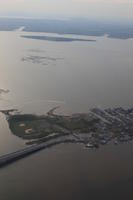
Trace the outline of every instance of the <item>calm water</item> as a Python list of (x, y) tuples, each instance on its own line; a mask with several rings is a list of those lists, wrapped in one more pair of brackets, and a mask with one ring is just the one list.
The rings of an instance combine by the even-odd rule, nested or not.
[[(17, 32), (0, 32), (0, 88), (7, 89), (11, 91), (7, 94), (0, 95), (0, 109), (16, 108), (25, 113), (34, 113), (41, 114), (45, 113), (51, 108), (55, 106), (60, 106), (59, 113), (65, 113), (86, 112), (90, 107), (99, 105), (103, 107), (113, 107), (118, 106), (129, 107), (133, 107), (133, 94), (132, 90), (133, 80), (133, 59), (132, 55), (133, 49), (133, 40), (123, 40), (111, 39), (104, 37), (81, 37), (89, 39), (96, 39), (96, 42), (54, 42), (26, 39), (19, 36), (24, 35), (46, 35), (48, 34), (30, 33)], [(29, 157), (0, 170), (0, 200), (18, 199), (22, 200), (31, 198), (40, 200), (45, 199), (70, 199), (81, 199), (85, 200), (92, 199), (133, 199), (133, 194), (132, 190), (133, 182), (133, 144), (129, 144), (112, 147), (111, 145), (96, 151), (89, 151), (78, 145), (60, 145), (33, 155)], [(11, 134), (4, 116), (0, 114), (0, 155), (9, 152), (25, 147), (25, 142)], [(75, 38), (80, 36), (71, 36)]]
[(133, 184), (133, 144), (128, 145), (116, 146), (109, 146), (99, 150), (95, 151), (89, 151), (85, 149), (79, 145), (63, 145), (57, 146), (53, 148), (45, 150), (17, 162), (0, 170), (0, 198), (3, 200), (7, 200), (16, 199), (25, 200), (31, 199), (35, 200), (37, 199), (42, 200), (46, 199), (55, 200), (55, 199), (60, 200), (71, 200), (75, 199), (82, 200), (80, 199), (86, 200), (91, 199), (96, 200), (100, 199), (119, 200), (126, 200), (124, 199), (133, 200), (133, 194), (132, 190)]

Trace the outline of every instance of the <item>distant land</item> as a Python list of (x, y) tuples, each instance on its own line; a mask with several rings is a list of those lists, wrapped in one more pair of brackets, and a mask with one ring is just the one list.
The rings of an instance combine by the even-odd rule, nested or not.
[(45, 40), (49, 41), (62, 42), (68, 42), (79, 41), (83, 41), (92, 42), (97, 40), (91, 40), (83, 39), (73, 38), (59, 37), (55, 37), (51, 36), (53, 37), (49, 36), (21, 36), (21, 37), (29, 39)]
[(23, 27), (23, 31), (30, 32), (45, 32), (49, 33), (68, 34), (84, 35), (91, 36), (100, 36), (109, 35), (107, 36), (111, 38), (115, 38), (126, 39), (133, 38), (133, 23), (128, 23), (108, 22), (100, 22), (91, 20), (81, 19), (62, 20), (58, 20), (38, 19), (28, 19), (4, 18), (0, 18), (0, 31), (11, 31), (21, 28), (19, 27)]
[(0, 96), (2, 94), (6, 94), (10, 92), (9, 90), (1, 89), (0, 87)]

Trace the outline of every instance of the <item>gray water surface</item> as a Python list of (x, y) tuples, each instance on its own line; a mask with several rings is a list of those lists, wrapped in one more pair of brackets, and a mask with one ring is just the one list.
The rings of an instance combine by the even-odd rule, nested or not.
[[(34, 40), (21, 37), (22, 32), (16, 31), (12, 32), (0, 32), (0, 88), (11, 91), (6, 94), (0, 94), (0, 109), (16, 108), (23, 113), (30, 113), (41, 114), (45, 113), (54, 106), (60, 106), (57, 112), (68, 114), (80, 112), (87, 112), (89, 108), (97, 106), (106, 107), (133, 107), (133, 94), (132, 90), (133, 80), (133, 40), (110, 39), (106, 37), (77, 37), (88, 39), (93, 39), (97, 42), (87, 42), (77, 41), (69, 43), (65, 42), (58, 43), (58, 42)], [(22, 200), (31, 198), (40, 200), (45, 199), (70, 199), (81, 199), (85, 200), (92, 199), (133, 199), (132, 187), (133, 183), (133, 150), (132, 144), (116, 146), (110, 146), (90, 152), (79, 145), (60, 145), (33, 155), (0, 170), (0, 200), (18, 199)], [(22, 139), (18, 138), (11, 133), (5, 118), (1, 113), (0, 118), (0, 155), (25, 147), (25, 143)], [(46, 35), (51, 36), (59, 36), (55, 34), (36, 33), (40, 36)], [(35, 33), (28, 33), (23, 32), (23, 35), (27, 36)], [(65, 37), (71, 37), (66, 35)]]
[(1, 169), (0, 174), (0, 196), (2, 200), (17, 199), (23, 200), (34, 199), (32, 200), (40, 199), (38, 200), (48, 199), (53, 200), (58, 199), (71, 200), (75, 199), (82, 200), (80, 199), (86, 200), (91, 199), (96, 200), (100, 199), (119, 200), (123, 200), (125, 199), (132, 200), (133, 196), (132, 190), (133, 180), (133, 170), (132, 172), (133, 164), (133, 148), (132, 144), (116, 146), (107, 146), (103, 148), (96, 150), (89, 150), (83, 149), (83, 147), (79, 145), (70, 145), (60, 145), (50, 149), (45, 150), (26, 158), (19, 161), (5, 168)]

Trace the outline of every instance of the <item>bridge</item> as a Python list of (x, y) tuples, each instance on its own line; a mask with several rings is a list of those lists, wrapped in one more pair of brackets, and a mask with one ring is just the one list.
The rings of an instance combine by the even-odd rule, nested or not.
[(31, 147), (27, 147), (23, 149), (10, 153), (2, 156), (0, 156), (0, 168), (5, 166), (18, 160), (28, 156), (34, 153), (47, 148), (63, 143), (84, 143), (84, 142), (81, 138), (81, 140), (74, 138), (63, 138), (60, 140), (56, 140), (51, 142), (38, 144), (30, 146)]

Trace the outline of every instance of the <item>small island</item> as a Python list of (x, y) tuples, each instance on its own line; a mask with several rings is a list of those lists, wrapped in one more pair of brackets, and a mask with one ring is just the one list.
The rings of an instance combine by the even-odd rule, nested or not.
[(36, 35), (36, 36), (29, 35), (25, 36), (27, 35), (22, 35), (21, 37), (29, 39), (42, 40), (56, 42), (75, 42), (73, 41), (82, 42), (96, 42), (96, 40), (90, 39), (81, 39), (77, 38), (63, 37), (48, 36), (40, 36)]

